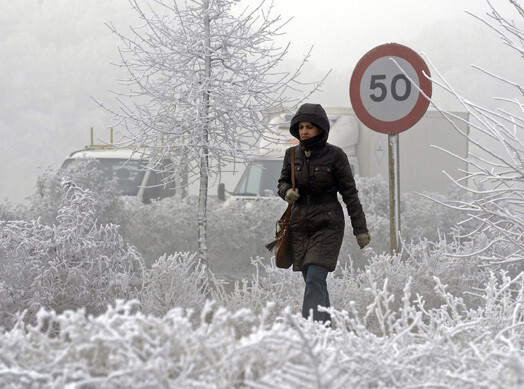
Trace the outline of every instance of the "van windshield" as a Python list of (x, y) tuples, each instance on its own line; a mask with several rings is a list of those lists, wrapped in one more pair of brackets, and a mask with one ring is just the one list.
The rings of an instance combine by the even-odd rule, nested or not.
[[(99, 163), (104, 176), (109, 181), (114, 180), (117, 184), (120, 191), (123, 195), (136, 196), (142, 183), (145, 172), (143, 167), (146, 162), (126, 159), (100, 158), (101, 159), (96, 159)], [(62, 169), (71, 170), (78, 164), (79, 159), (67, 158), (62, 165)]]
[(266, 160), (264, 161), (257, 161), (247, 167), (233, 193), (234, 195), (241, 196), (272, 196), (277, 195), (277, 187), (282, 167), (282, 160)]

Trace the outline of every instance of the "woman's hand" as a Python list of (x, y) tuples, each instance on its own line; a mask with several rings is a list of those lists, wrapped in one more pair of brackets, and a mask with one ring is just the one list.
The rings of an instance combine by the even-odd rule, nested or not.
[(366, 233), (358, 234), (356, 235), (356, 239), (360, 249), (362, 249), (370, 242), (371, 238), (370, 234), (367, 231)]
[(298, 188), (294, 188), (296, 189), (289, 189), (287, 190), (285, 195), (285, 199), (289, 204), (293, 204), (300, 196), (298, 192)]

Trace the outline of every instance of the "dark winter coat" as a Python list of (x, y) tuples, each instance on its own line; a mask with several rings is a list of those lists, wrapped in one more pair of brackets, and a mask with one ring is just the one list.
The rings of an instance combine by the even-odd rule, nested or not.
[[(298, 116), (300, 120), (292, 121), (291, 133), (298, 138), (298, 121), (308, 121), (318, 126), (320, 122), (324, 127), (319, 140), (312, 145), (305, 145), (303, 141), (295, 149), (295, 181), (301, 197), (292, 205), (290, 224), (290, 244), (294, 259), (293, 270), (298, 271), (311, 264), (322, 265), (331, 271), (335, 269), (344, 234), (345, 223), (343, 210), (337, 196), (337, 192), (341, 194), (351, 220), (354, 235), (368, 232), (365, 215), (358, 197), (358, 193), (347, 156), (341, 148), (327, 143), (327, 139), (329, 132), (329, 121), (321, 115), (319, 120), (307, 115), (299, 115), (300, 111), (294, 119)], [(278, 186), (278, 192), (281, 197), (285, 198), (286, 191), (291, 188), (291, 168), (290, 149), (287, 149), (285, 156)], [(305, 147), (309, 148), (310, 156), (306, 158)], [(313, 110), (315, 105), (308, 104)]]

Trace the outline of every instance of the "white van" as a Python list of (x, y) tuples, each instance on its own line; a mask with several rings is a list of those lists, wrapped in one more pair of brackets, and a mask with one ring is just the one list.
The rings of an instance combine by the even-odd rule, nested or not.
[(175, 187), (175, 183), (165, 179), (169, 176), (173, 166), (171, 160), (165, 158), (157, 169), (153, 170), (147, 168), (148, 158), (148, 154), (146, 150), (138, 151), (128, 148), (121, 148), (108, 145), (94, 145), (92, 141), (90, 146), (86, 146), (85, 149), (72, 152), (62, 164), (62, 168), (67, 170), (74, 166), (76, 161), (80, 159), (95, 159), (100, 162), (100, 167), (105, 177), (109, 180), (114, 180), (117, 184), (122, 196), (135, 197), (141, 202), (148, 203), (154, 199), (160, 199), (174, 196), (176, 192)]

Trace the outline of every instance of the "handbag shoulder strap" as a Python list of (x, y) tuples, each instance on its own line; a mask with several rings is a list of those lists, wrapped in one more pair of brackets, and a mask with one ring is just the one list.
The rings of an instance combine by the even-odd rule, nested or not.
[[(295, 189), (295, 147), (290, 148), (291, 158), (291, 176), (293, 189)], [(287, 222), (289, 222), (290, 218), (292, 205), (288, 203), (288, 206), (283, 216), (283, 219)]]
[(294, 190), (295, 188), (295, 147), (292, 147), (290, 151), (291, 153), (291, 172), (292, 186)]

